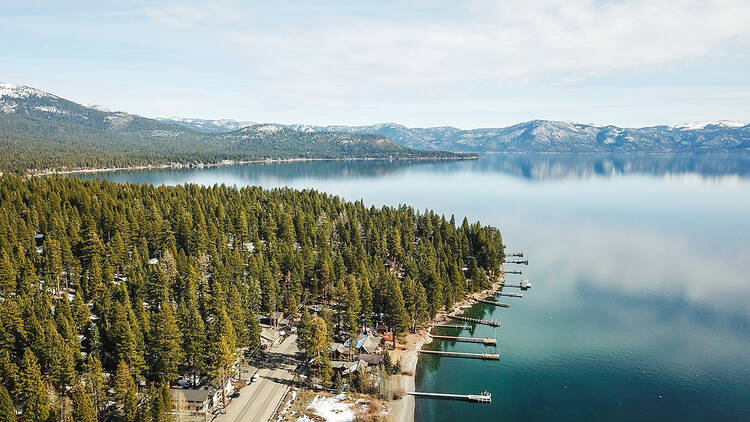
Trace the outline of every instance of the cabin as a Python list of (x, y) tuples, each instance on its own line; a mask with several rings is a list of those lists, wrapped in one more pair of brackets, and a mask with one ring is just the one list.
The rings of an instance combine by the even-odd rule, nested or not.
[(278, 345), (281, 341), (281, 337), (279, 331), (273, 328), (263, 327), (261, 331), (260, 337), (261, 347), (264, 350), (270, 349)]
[(334, 371), (340, 372), (342, 376), (357, 372), (362, 372), (366, 369), (368, 365), (366, 361), (361, 360), (357, 360), (352, 362), (342, 361), (331, 361), (331, 364)]
[[(381, 338), (371, 334), (363, 334), (356, 340), (355, 345), (355, 349), (360, 353), (365, 352), (363, 353), (373, 354), (380, 351)], [(343, 345), (349, 349), (351, 340), (347, 340)]]
[(360, 353), (358, 357), (358, 361), (359, 360), (367, 362), (368, 366), (377, 366), (381, 364), (384, 356), (381, 354), (374, 354)]
[(189, 389), (171, 388), (172, 408), (172, 413), (179, 415), (205, 415), (213, 410), (213, 405), (214, 393), (213, 389), (206, 388), (202, 389)]

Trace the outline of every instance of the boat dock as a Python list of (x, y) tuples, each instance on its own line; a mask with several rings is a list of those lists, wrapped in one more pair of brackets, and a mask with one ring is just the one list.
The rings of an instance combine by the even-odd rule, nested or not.
[(434, 350), (419, 350), (419, 353), (426, 354), (431, 354), (443, 356), (447, 357), (468, 358), (487, 360), (500, 360), (500, 354), (473, 353), (463, 352), (442, 351)]
[(512, 261), (506, 261), (506, 263), (515, 264), (519, 264), (528, 265), (528, 260), (514, 260)]
[(479, 302), (492, 305), (501, 307), (508, 308), (510, 307), (510, 305), (506, 303), (498, 302), (485, 299), (475, 299)]
[(527, 280), (523, 280), (518, 284), (508, 284), (504, 282), (499, 283), (505, 287), (515, 288), (519, 288), (525, 290), (526, 290), (532, 287), (532, 283)]
[(484, 338), (466, 337), (450, 336), (434, 335), (430, 335), (432, 338), (437, 339), (450, 340), (459, 342), (476, 343), (480, 343), (486, 345), (496, 345), (498, 341), (494, 338)]
[(523, 252), (513, 252), (515, 253), (506, 254), (506, 257), (516, 257), (523, 258), (524, 254)]
[(522, 298), (524, 294), (508, 292), (497, 291), (493, 291), (494, 294), (501, 296), (511, 297)]
[(484, 320), (460, 316), (449, 315), (450, 318), (456, 319), (460, 320), (474, 323), (487, 325), (495, 327), (498, 327), (502, 324), (498, 321), (492, 320)]
[(435, 393), (423, 392), (408, 392), (407, 394), (417, 397), (430, 398), (447, 399), (469, 401), (481, 403), (491, 403), (491, 393), (485, 392), (478, 394), (471, 394), (467, 395), (457, 394)]
[(471, 326), (459, 325), (438, 324), (434, 324), (436, 325), (432, 325), (432, 328), (449, 328), (454, 329), (471, 330)]
[(521, 274), (523, 273), (519, 270), (503, 270), (502, 272), (505, 274)]

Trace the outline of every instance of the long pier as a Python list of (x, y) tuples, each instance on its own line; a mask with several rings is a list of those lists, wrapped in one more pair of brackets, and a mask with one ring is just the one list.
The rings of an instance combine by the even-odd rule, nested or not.
[(491, 394), (486, 392), (479, 394), (470, 394), (466, 395), (460, 394), (432, 393), (426, 392), (408, 392), (407, 394), (417, 397), (431, 398), (448, 399), (468, 401), (476, 402), (481, 403), (491, 403)]
[(524, 294), (508, 292), (497, 291), (493, 291), (494, 294), (501, 296), (511, 297), (522, 298)]
[(484, 320), (467, 317), (451, 315), (448, 316), (451, 318), (460, 320), (474, 323), (487, 325), (495, 327), (498, 327), (502, 324), (498, 321), (492, 320)]
[(505, 287), (515, 288), (519, 288), (525, 290), (526, 290), (532, 287), (532, 283), (527, 280), (523, 280), (518, 284), (506, 284), (504, 281), (499, 284)]
[(427, 354), (431, 354), (443, 356), (447, 357), (468, 358), (487, 360), (500, 360), (500, 354), (491, 354), (460, 352), (443, 351), (431, 350), (419, 350), (419, 353)]
[(521, 270), (503, 270), (502, 272), (505, 274), (522, 274)]
[(528, 260), (514, 260), (512, 261), (506, 261), (506, 263), (515, 264), (519, 264), (528, 265)]
[(498, 341), (494, 338), (482, 338), (468, 337), (450, 336), (434, 335), (430, 334), (431, 337), (435, 339), (451, 340), (459, 342), (474, 343), (480, 343), (486, 345), (496, 345)]
[(492, 305), (501, 307), (508, 308), (510, 307), (510, 305), (506, 303), (499, 302), (483, 299), (475, 299), (479, 302)]
[(440, 324), (439, 324), (432, 325), (432, 328), (449, 328), (454, 329), (471, 330), (471, 326), (461, 325), (456, 325)]

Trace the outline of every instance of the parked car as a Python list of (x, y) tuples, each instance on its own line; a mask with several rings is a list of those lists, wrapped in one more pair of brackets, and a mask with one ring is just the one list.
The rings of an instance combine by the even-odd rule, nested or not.
[(238, 398), (240, 395), (240, 394), (239, 390), (237, 390), (233, 392), (230, 396), (230, 397), (234, 399), (234, 398)]
[(251, 379), (251, 382), (257, 382), (259, 379), (259, 374), (257, 373), (253, 375)]

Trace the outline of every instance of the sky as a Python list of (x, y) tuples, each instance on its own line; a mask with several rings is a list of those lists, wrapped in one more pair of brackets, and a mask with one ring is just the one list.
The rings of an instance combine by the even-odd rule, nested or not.
[(83, 104), (94, 104), (151, 117), (227, 118), (260, 122), (354, 125), (393, 121), (414, 127), (453, 125), (461, 128), (500, 127), (536, 118), (634, 127), (724, 119), (750, 123), (750, 3), (746, 0), (679, 1), (675, 0), (459, 1), (392, 1), (238, 2), (44, 1), (26, 2), (0, 0), (0, 82), (28, 85)]

